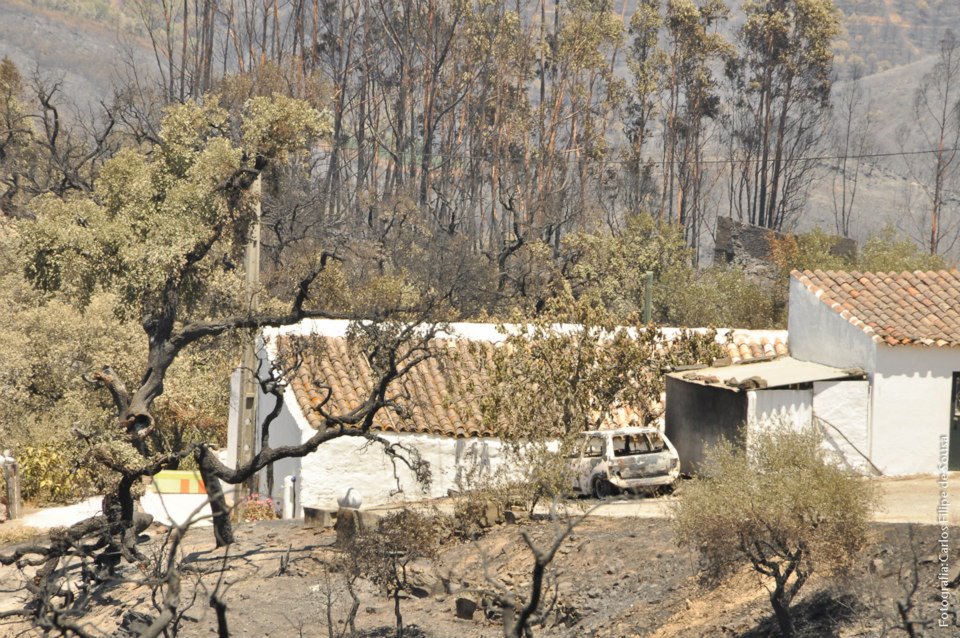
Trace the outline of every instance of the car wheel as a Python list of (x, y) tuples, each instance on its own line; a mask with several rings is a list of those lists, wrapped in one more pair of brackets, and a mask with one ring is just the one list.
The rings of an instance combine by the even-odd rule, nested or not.
[(654, 494), (664, 496), (673, 494), (678, 486), (678, 480), (672, 481), (672, 483), (658, 487)]
[(607, 480), (601, 477), (597, 477), (593, 482), (593, 493), (594, 497), (602, 500), (611, 497), (614, 493), (613, 485)]

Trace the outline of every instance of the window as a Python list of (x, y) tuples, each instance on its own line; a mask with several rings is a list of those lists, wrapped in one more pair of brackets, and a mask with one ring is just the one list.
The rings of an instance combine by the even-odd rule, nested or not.
[(646, 435), (648, 438), (651, 452), (662, 452), (666, 447), (665, 443), (663, 439), (659, 433), (650, 433)]
[(624, 456), (647, 453), (651, 451), (651, 446), (647, 434), (629, 435), (617, 436), (613, 438), (614, 456)]
[(590, 437), (587, 441), (584, 451), (584, 457), (601, 457), (603, 454), (603, 439), (600, 437)]
[(657, 433), (643, 433), (639, 434), (614, 436), (612, 440), (614, 457), (626, 456), (640, 454), (662, 452), (666, 446), (661, 436)]

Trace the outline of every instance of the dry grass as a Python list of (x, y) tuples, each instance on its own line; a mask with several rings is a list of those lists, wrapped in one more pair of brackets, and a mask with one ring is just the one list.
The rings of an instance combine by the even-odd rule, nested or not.
[(0, 525), (0, 548), (27, 540), (35, 537), (41, 535), (44, 531), (37, 528), (25, 526), (8, 522)]

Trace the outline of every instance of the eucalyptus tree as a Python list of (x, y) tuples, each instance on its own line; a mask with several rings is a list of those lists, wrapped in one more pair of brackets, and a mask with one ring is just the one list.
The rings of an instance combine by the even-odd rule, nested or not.
[(633, 210), (638, 210), (643, 206), (649, 206), (657, 188), (653, 161), (644, 158), (644, 149), (652, 135), (657, 109), (661, 107), (661, 78), (666, 62), (666, 52), (660, 47), (660, 36), (664, 21), (660, 0), (640, 0), (629, 24), (629, 34), (633, 37), (627, 52), (627, 64), (631, 74), (630, 94), (625, 109), (625, 131), (629, 141), (628, 170), (631, 182), (628, 186), (628, 206)]
[(709, 138), (708, 121), (716, 118), (721, 107), (717, 84), (711, 67), (732, 53), (726, 39), (715, 30), (729, 16), (729, 10), (723, 0), (709, 0), (700, 4), (690, 0), (670, 0), (667, 4), (665, 22), (669, 43), (665, 78), (667, 103), (664, 113), (664, 186), (662, 190), (661, 209), (666, 217), (675, 221), (683, 228), (688, 245), (693, 249), (693, 260), (697, 260), (706, 211), (704, 196), (707, 174), (704, 162), (704, 150)]
[(732, 211), (753, 224), (778, 230), (792, 223), (803, 207), (815, 164), (815, 156), (829, 112), (833, 54), (831, 44), (840, 31), (838, 11), (831, 0), (747, 0), (742, 4), (746, 19), (735, 35), (740, 54), (727, 64), (727, 75), (731, 82), (733, 112), (730, 117), (732, 144), (731, 170), (737, 171), (731, 185), (735, 196), (731, 202)]
[(875, 122), (869, 92), (864, 90), (860, 70), (856, 70), (838, 97), (832, 131), (833, 147), (838, 158), (838, 165), (832, 177), (833, 187), (832, 199), (837, 234), (846, 237), (850, 237), (855, 219), (855, 202), (863, 166), (868, 160), (863, 157), (873, 146), (872, 135)]

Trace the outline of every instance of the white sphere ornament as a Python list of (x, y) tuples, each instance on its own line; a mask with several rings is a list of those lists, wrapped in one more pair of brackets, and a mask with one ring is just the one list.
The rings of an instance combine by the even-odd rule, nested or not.
[(342, 508), (359, 509), (361, 505), (362, 501), (360, 494), (350, 487), (343, 496), (338, 499), (338, 505)]

